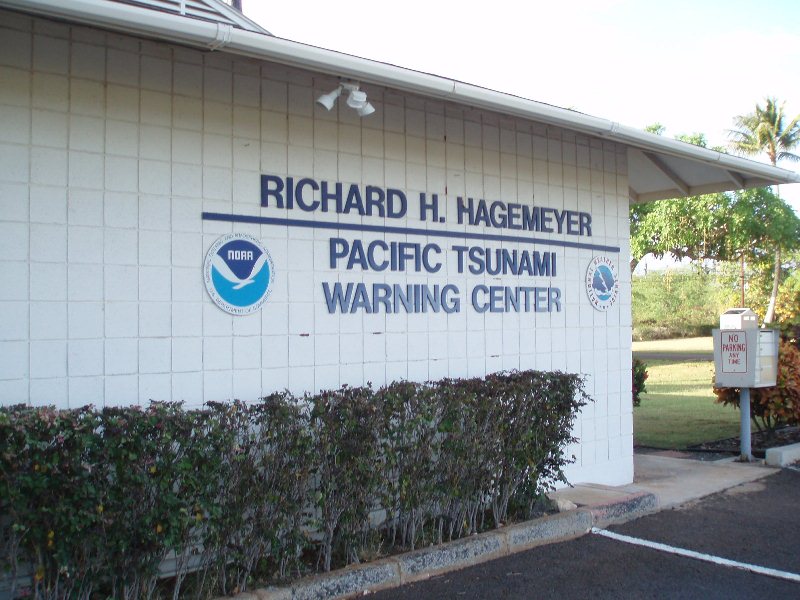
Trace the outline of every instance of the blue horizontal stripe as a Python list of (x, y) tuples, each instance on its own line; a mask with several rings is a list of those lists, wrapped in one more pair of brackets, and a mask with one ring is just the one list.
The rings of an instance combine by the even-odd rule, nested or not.
[(506, 241), (564, 247), (616, 253), (620, 252), (620, 247), (521, 236), (477, 233), (389, 226), (357, 224), (270, 217), (203, 212), (201, 219), (215, 221), (247, 223), (345, 231), (355, 231), (375, 233), (386, 233), (404, 235), (416, 235), (428, 237), (439, 237), (502, 242)]

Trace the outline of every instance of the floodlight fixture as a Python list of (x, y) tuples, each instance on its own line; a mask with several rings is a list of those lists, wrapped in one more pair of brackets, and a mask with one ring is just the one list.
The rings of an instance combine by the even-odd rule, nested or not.
[(350, 91), (346, 102), (349, 107), (356, 109), (362, 108), (367, 102), (367, 97), (366, 92), (355, 89)]
[(374, 106), (367, 101), (367, 93), (359, 89), (359, 85), (351, 83), (341, 83), (336, 89), (330, 92), (323, 94), (317, 98), (317, 103), (327, 110), (331, 110), (340, 96), (345, 91), (349, 93), (346, 102), (349, 107), (354, 109), (361, 118), (375, 112)]
[(375, 108), (370, 102), (365, 102), (365, 104), (356, 110), (357, 114), (361, 117), (367, 116), (375, 112)]
[(336, 101), (341, 94), (342, 90), (341, 85), (334, 90), (328, 93), (320, 95), (317, 99), (317, 103), (324, 107), (326, 110), (330, 111), (333, 107)]

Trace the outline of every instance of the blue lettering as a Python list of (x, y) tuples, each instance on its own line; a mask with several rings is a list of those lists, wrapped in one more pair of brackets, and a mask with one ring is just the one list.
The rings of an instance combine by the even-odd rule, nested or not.
[(389, 262), (385, 257), (382, 262), (378, 263), (375, 258), (375, 249), (379, 248), (385, 252), (388, 248), (387, 244), (379, 239), (369, 244), (367, 253), (367, 257), (370, 269), (380, 272), (388, 268)]
[(281, 178), (273, 175), (269, 175), (261, 174), (261, 206), (265, 207), (269, 206), (269, 197), (272, 197), (275, 201), (276, 208), (284, 208), (282, 192), (284, 188), (284, 183)]
[(373, 215), (373, 206), (376, 210), (379, 217), (385, 217), (384, 201), (385, 203), (385, 195), (383, 189), (375, 186), (368, 185), (366, 188), (366, 213), (369, 217)]
[(548, 214), (554, 212), (554, 210), (549, 208), (542, 208), (541, 212), (540, 231), (551, 233), (554, 231), (551, 225), (553, 218)]
[(386, 190), (387, 210), (387, 216), (390, 218), (401, 218), (406, 215), (407, 207), (407, 199), (404, 193), (400, 190), (389, 188)]
[(364, 249), (363, 244), (360, 240), (354, 240), (351, 245), (351, 249), (347, 265), (347, 269), (350, 270), (357, 264), (364, 270), (368, 270), (368, 263)]
[(295, 200), (298, 206), (303, 210), (308, 212), (317, 210), (319, 206), (319, 201), (315, 200), (308, 204), (303, 197), (303, 189), (306, 187), (310, 187), (315, 191), (319, 189), (317, 182), (309, 178), (304, 178), (297, 182), (295, 189)]
[(456, 206), (457, 210), (457, 220), (458, 224), (464, 224), (464, 218), (466, 215), (469, 224), (473, 224), (473, 198), (467, 198), (468, 206), (464, 206), (464, 200), (461, 196), (457, 197), (457, 202)]
[(329, 184), (326, 180), (321, 182), (320, 196), (321, 208), (323, 212), (328, 212), (328, 204), (331, 200), (335, 202), (335, 212), (340, 213), (342, 212), (342, 204), (343, 188), (342, 183), (335, 183), (333, 192), (329, 192)]
[(450, 314), (460, 312), (461, 301), (460, 300), (458, 288), (452, 284), (448, 284), (441, 290), (441, 303), (445, 313)]
[(506, 228), (506, 223), (505, 204), (500, 201), (494, 201), (490, 207), (490, 218), (492, 226), (496, 228)]
[(548, 312), (548, 292), (547, 288), (535, 288), (535, 312)]
[(520, 213), (521, 205), (512, 203), (508, 205), (508, 228), (511, 229), (517, 230), (521, 229), (521, 225), (515, 222), (520, 218)]
[(581, 212), (580, 215), (580, 235), (592, 236), (592, 231), (591, 224), (592, 218), (590, 214)]
[(361, 216), (365, 215), (365, 210), (360, 191), (357, 185), (353, 184), (350, 187), (344, 208), (344, 212), (348, 213), (355, 209)]
[(549, 288), (549, 294), (548, 311), (552, 313), (554, 306), (556, 311), (557, 312), (561, 312), (561, 304), (560, 300), (561, 296), (561, 292), (560, 288)]
[(392, 294), (392, 287), (386, 284), (373, 284), (373, 294), (372, 313), (380, 313), (378, 304), (382, 304), (386, 313), (389, 314), (393, 313), (390, 301), (390, 297)]
[(338, 259), (345, 257), (348, 253), (349, 244), (346, 240), (339, 238), (330, 238), (329, 243), (329, 266), (332, 270), (336, 268)]
[(339, 282), (334, 283), (333, 289), (331, 292), (328, 282), (323, 282), (323, 290), (329, 315), (335, 313), (338, 307), (339, 312), (343, 313), (348, 312), (353, 290), (353, 283), (347, 283), (346, 292), (342, 292), (342, 284)]
[(358, 308), (364, 309), (368, 313), (372, 313), (372, 307), (367, 293), (365, 283), (358, 283), (356, 286), (353, 301), (350, 308), (350, 313), (355, 313)]
[(489, 308), (488, 303), (481, 304), (478, 298), (479, 293), (487, 294), (488, 290), (487, 286), (483, 285), (477, 285), (472, 289), (471, 299), (472, 305), (475, 311), (479, 313), (485, 313)]

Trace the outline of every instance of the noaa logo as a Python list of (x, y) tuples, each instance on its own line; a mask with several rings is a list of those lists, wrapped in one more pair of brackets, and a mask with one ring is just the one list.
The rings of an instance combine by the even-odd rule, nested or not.
[(596, 310), (604, 311), (611, 307), (615, 302), (618, 296), (619, 290), (619, 281), (615, 267), (611, 260), (601, 256), (593, 258), (587, 269), (585, 282), (588, 298)]
[(206, 288), (214, 303), (225, 312), (235, 315), (247, 315), (259, 310), (269, 296), (274, 278), (274, 267), (272, 259), (268, 251), (258, 239), (246, 234), (233, 233), (224, 236), (215, 241), (206, 255), (204, 263), (204, 279)]

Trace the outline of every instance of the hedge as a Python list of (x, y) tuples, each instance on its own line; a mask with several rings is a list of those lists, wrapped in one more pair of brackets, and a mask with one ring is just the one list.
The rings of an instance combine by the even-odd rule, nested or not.
[(200, 597), (244, 591), (255, 581), (282, 581), (308, 572), (364, 560), (386, 552), (446, 541), (529, 516), (537, 500), (558, 482), (565, 482), (566, 446), (577, 441), (570, 434), (579, 409), (588, 402), (580, 375), (515, 370), (479, 378), (425, 383), (397, 382), (381, 388), (348, 387), (297, 397), (287, 392), (273, 394), (254, 404), (214, 403), (189, 411), (177, 403), (150, 402), (149, 407), (56, 409), (19, 406), (0, 408), (0, 562), (12, 595), (45, 599), (111, 597), (132, 599), (190, 595)]

